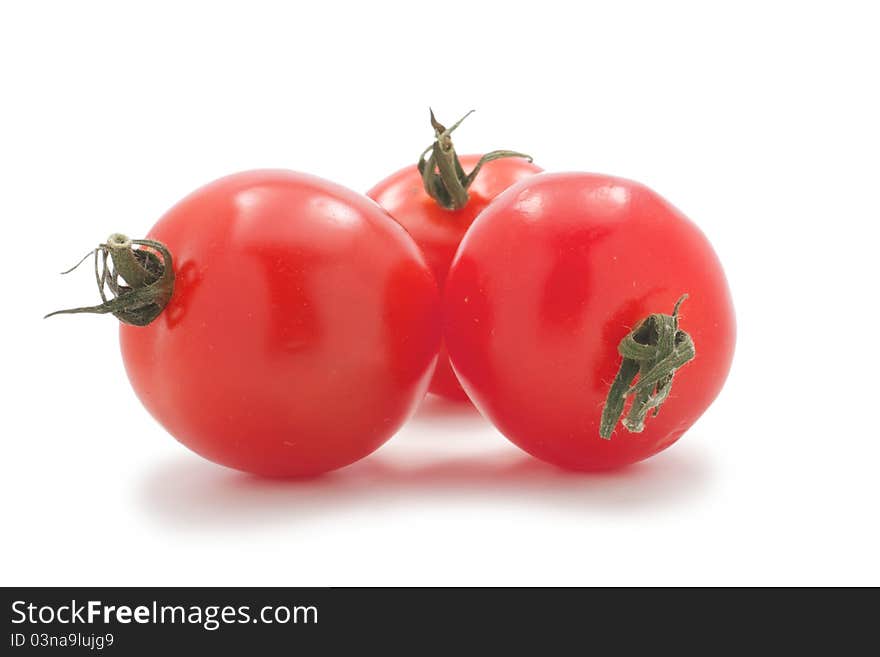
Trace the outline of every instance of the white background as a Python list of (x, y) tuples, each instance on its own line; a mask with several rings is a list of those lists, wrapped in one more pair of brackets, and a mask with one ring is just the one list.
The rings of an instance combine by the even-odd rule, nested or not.
[[(878, 226), (880, 222), (880, 49), (872, 3), (641, 3), (543, 2), (341, 3), (4, 2), (0, 11), (0, 219), (3, 227), (2, 418), (2, 584), (358, 585), (363, 584), (880, 584), (878, 526)], [(143, 234), (166, 209), (197, 186), (229, 172), (262, 166), (306, 170), (360, 190), (409, 162), (429, 143), (428, 104), (447, 122), (473, 107), (478, 110), (457, 133), (461, 152), (508, 147), (530, 152), (548, 170), (593, 170), (635, 178), (659, 191), (704, 227), (726, 267), (739, 316), (738, 350), (729, 382), (714, 406), (673, 448), (642, 465), (600, 476), (566, 474), (527, 458), (474, 413), (459, 414), (434, 399), (384, 448), (352, 467), (311, 482), (266, 482), (205, 463), (166, 435), (139, 405), (124, 376), (112, 318), (86, 316), (41, 320), (44, 312), (96, 298), (88, 270), (60, 279), (64, 269), (114, 229)]]

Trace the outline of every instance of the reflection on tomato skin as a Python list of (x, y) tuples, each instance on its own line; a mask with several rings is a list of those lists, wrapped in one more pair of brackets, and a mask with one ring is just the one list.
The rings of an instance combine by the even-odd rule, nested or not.
[(423, 396), (432, 373), (439, 341), (437, 288), (420, 251), (405, 231), (367, 198), (318, 178), (284, 171), (255, 171), (229, 176), (201, 188), (170, 210), (156, 225), (149, 236), (165, 243), (187, 271), (169, 306), (174, 321), (158, 321), (145, 328), (121, 327), (122, 353), (133, 387), (149, 411), (180, 441), (207, 458), (232, 467), (272, 476), (308, 475), (347, 465), (373, 451), (396, 431)]
[(439, 300), (437, 295), (426, 295), (422, 292), (429, 286), (436, 286), (431, 275), (420, 264), (413, 261), (401, 261), (390, 274), (383, 293), (385, 326), (386, 330), (384, 337), (385, 355), (392, 376), (399, 386), (410, 386), (421, 378), (423, 368), (420, 364), (428, 360), (437, 362), (441, 330), (438, 314)]
[(168, 328), (172, 328), (181, 322), (186, 312), (187, 300), (199, 283), (198, 270), (192, 260), (181, 264), (175, 263), (174, 267), (175, 273), (175, 291), (172, 302), (168, 304), (159, 319), (164, 322)]
[[(445, 299), (443, 317), (444, 336), (448, 342), (450, 335), (455, 339), (456, 358), (453, 365), (459, 380), (468, 381), (473, 391), (494, 389), (498, 384), (495, 379), (496, 368), (488, 366), (492, 353), (496, 317), (489, 299), (489, 293), (482, 281), (480, 261), (467, 254), (462, 254), (456, 260), (457, 276), (472, 283), (464, 294), (446, 294)], [(454, 326), (448, 320), (454, 318)]]

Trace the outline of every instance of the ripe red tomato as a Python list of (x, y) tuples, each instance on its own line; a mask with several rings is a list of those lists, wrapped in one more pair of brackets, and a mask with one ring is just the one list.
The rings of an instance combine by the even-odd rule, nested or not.
[[(525, 159), (507, 158), (490, 161), (482, 167), (469, 189), (469, 200), (465, 206), (456, 210), (445, 209), (425, 192), (421, 174), (415, 165), (400, 170), (376, 185), (366, 194), (384, 208), (408, 231), (423, 250), (441, 289), (456, 250), (462, 238), (478, 214), (499, 194), (514, 183), (542, 171), (538, 166)], [(436, 371), (429, 391), (451, 399), (468, 400), (448, 362), (444, 346), (441, 350)], [(477, 164), (481, 155), (465, 155), (460, 157), (461, 166), (470, 172)]]
[(233, 468), (269, 476), (311, 475), (347, 465), (374, 451), (398, 429), (424, 395), (436, 360), (439, 340), (439, 302), (436, 284), (422, 254), (407, 233), (368, 198), (319, 178), (287, 171), (253, 171), (222, 178), (194, 192), (162, 216), (148, 237), (165, 244), (173, 255), (176, 278), (170, 304), (147, 327), (121, 325), (120, 339), (125, 366), (134, 389), (150, 413), (178, 440), (208, 459)]
[[(587, 470), (609, 468), (639, 461), (671, 445), (694, 423), (718, 394), (730, 368), (735, 342), (734, 310), (720, 262), (702, 232), (674, 207), (644, 185), (604, 175), (567, 173), (538, 175), (503, 192), (475, 221), (461, 244), (446, 281), (444, 301), (444, 336), (454, 369), (472, 401), (511, 441), (536, 457), (566, 468)], [(636, 328), (636, 349), (668, 338), (670, 351), (692, 339), (697, 357), (676, 369), (669, 388), (665, 376), (651, 383), (647, 368), (639, 375), (652, 389), (641, 401), (656, 403), (669, 394), (656, 416), (646, 412), (643, 431), (637, 432), (639, 423), (611, 421), (609, 440), (599, 436), (603, 408), (623, 360), (618, 350), (621, 341)], [(689, 295), (674, 320), (672, 314), (678, 298)], [(669, 322), (669, 333), (658, 332), (655, 321)], [(620, 400), (628, 381), (611, 397)]]

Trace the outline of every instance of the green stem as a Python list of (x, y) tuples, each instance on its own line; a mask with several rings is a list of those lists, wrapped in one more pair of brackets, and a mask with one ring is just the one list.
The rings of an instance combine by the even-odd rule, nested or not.
[[(623, 360), (609, 391), (600, 421), (600, 437), (609, 440), (623, 413), (626, 400), (629, 396), (634, 396), (633, 402), (622, 424), (628, 431), (636, 433), (643, 431), (645, 420), (650, 411), (655, 417), (670, 394), (675, 371), (695, 357), (695, 346), (689, 334), (680, 329), (678, 324), (680, 307), (688, 294), (684, 294), (677, 301), (671, 315), (651, 314), (621, 340), (618, 350)], [(638, 381), (632, 384), (637, 375)]]
[(136, 256), (131, 239), (121, 233), (114, 233), (109, 236), (106, 243), (109, 254), (112, 259), (115, 270), (129, 286), (134, 289), (145, 287), (156, 279), (155, 274), (149, 272)]
[(452, 143), (451, 134), (474, 110), (470, 111), (448, 128), (439, 123), (431, 109), (430, 114), (431, 124), (435, 132), (435, 142), (423, 151), (417, 165), (426, 193), (445, 209), (456, 210), (463, 208), (469, 200), (468, 190), (483, 166), (487, 163), (497, 159), (512, 157), (521, 157), (531, 162), (532, 158), (525, 154), (509, 150), (497, 150), (483, 155), (469, 175), (465, 173)]
[[(146, 326), (159, 316), (172, 297), (174, 288), (173, 256), (163, 243), (152, 240), (132, 240), (123, 234), (115, 233), (110, 235), (106, 243), (100, 245), (94, 250), (95, 276), (103, 303), (95, 306), (80, 307), (56, 311), (47, 315), (90, 313), (99, 314), (112, 314), (124, 323), (139, 326)], [(109, 290), (111, 298), (107, 298), (105, 288)], [(70, 271), (79, 266), (85, 258)], [(134, 246), (147, 247), (135, 249)]]

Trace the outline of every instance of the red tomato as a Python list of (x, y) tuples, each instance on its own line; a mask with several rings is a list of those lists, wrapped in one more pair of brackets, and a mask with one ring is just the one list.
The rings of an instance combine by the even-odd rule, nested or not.
[[(569, 173), (538, 175), (511, 188), (496, 199), (474, 222), (456, 255), (445, 285), (444, 334), (452, 364), (471, 400), (511, 441), (536, 457), (566, 468), (586, 470), (610, 468), (639, 461), (671, 445), (694, 423), (718, 394), (728, 373), (734, 351), (735, 321), (729, 290), (719, 261), (703, 233), (673, 206), (646, 187), (630, 181), (602, 175)], [(642, 432), (631, 432), (618, 423), (609, 439), (600, 438), (600, 419), (610, 388), (623, 361), (617, 349), (623, 338), (652, 314), (670, 315), (682, 294), (688, 295), (678, 315), (678, 328), (692, 338), (697, 356), (675, 371), (669, 395), (656, 417), (649, 413)]]
[(310, 475), (345, 466), (369, 454), (395, 433), (425, 394), (440, 343), (437, 287), (421, 252), (406, 232), (368, 198), (316, 177), (285, 171), (252, 171), (229, 176), (201, 188), (177, 204), (154, 227), (148, 237), (165, 244), (173, 255), (176, 278), (171, 302), (155, 321), (144, 327), (122, 325), (120, 337), (125, 366), (134, 389), (150, 413), (178, 440), (208, 459), (233, 468), (269, 476)]
[[(422, 249), (441, 288), (458, 245), (477, 215), (499, 194), (513, 184), (542, 171), (537, 165), (520, 158), (507, 158), (490, 161), (484, 165), (469, 189), (469, 200), (463, 208), (456, 210), (446, 210), (425, 192), (421, 175), (415, 165), (404, 168), (377, 184), (366, 194), (389, 212), (412, 236)], [(436, 371), (429, 390), (451, 399), (467, 400), (449, 364), (445, 351), (442, 345)], [(473, 170), (481, 155), (460, 155), (461, 166), (468, 171)]]

